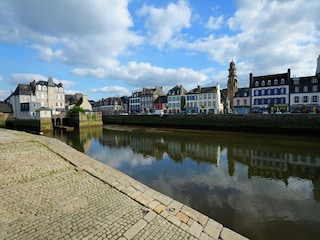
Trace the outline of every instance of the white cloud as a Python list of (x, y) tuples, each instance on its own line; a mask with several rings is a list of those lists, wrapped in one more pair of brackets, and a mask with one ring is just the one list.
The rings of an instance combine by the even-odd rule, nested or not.
[(222, 15), (216, 18), (212, 16), (210, 16), (208, 22), (206, 24), (206, 28), (208, 28), (210, 30), (215, 30), (220, 29), (222, 25), (224, 22), (224, 16)]
[(186, 1), (180, 0), (175, 4), (170, 2), (166, 8), (156, 8), (152, 6), (144, 5), (137, 13), (141, 16), (146, 16), (145, 27), (147, 30), (147, 34), (150, 40), (150, 44), (155, 46), (161, 48), (167, 43), (174, 38), (185, 28), (190, 28), (191, 10)]
[[(73, 74), (78, 75), (84, 77), (92, 77), (106, 79), (108, 78), (125, 82), (126, 84), (138, 87), (145, 86), (153, 86), (160, 85), (164, 87), (172, 87), (177, 84), (183, 84), (186, 88), (190, 87), (194, 88), (198, 84), (200, 85), (209, 79), (204, 72), (192, 70), (193, 69), (183, 68), (174, 69), (168, 68), (163, 68), (151, 65), (150, 63), (144, 63), (130, 62), (125, 66), (120, 66), (109, 69), (95, 68), (97, 69), (83, 68), (76, 68), (71, 71)], [(209, 71), (207, 69), (203, 71)]]
[[(206, 53), (212, 61), (224, 64), (236, 58), (242, 63), (242, 67), (246, 70), (254, 71), (254, 74), (260, 75), (286, 72), (290, 67), (296, 75), (300, 76), (313, 75), (316, 67), (316, 60), (319, 53), (320, 37), (320, 24), (318, 18), (318, 12), (314, 9), (320, 9), (320, 1), (316, 0), (309, 1), (307, 5), (304, 0), (276, 1), (263, 1), (237, 0), (237, 10), (232, 17), (226, 20), (228, 28), (224, 30), (231, 33), (223, 35), (218, 35), (213, 33), (205, 37), (199, 38), (192, 42), (182, 40), (173, 42), (171, 47), (185, 49), (194, 53)], [(213, 27), (215, 22), (210, 19), (207, 25)], [(249, 72), (241, 76), (247, 81)]]
[(106, 87), (98, 88), (91, 89), (91, 92), (97, 92), (104, 93), (108, 95), (116, 97), (119, 96), (131, 96), (132, 92), (126, 88), (125, 87), (115, 86), (104, 86)]
[(38, 51), (39, 57), (47, 61), (58, 60), (70, 65), (93, 66), (104, 66), (115, 58), (119, 56), (127, 53), (127, 49), (132, 46), (136, 46), (142, 43), (143, 38), (129, 30), (133, 25), (131, 17), (127, 8), (128, 0), (112, 0), (106, 1), (94, 0), (81, 2), (73, 0), (58, 0), (53, 2), (32, 0), (26, 1), (6, 1), (0, 3), (0, 8), (3, 15), (0, 18), (0, 39), (10, 42), (32, 42), (31, 47)]
[[(48, 79), (49, 78), (42, 75), (37, 74), (21, 73), (12, 73), (8, 78), (8, 83), (9, 81), (11, 85), (16, 86), (19, 84), (28, 84), (34, 80), (37, 82), (38, 81), (42, 80), (47, 81)], [(71, 81), (65, 80), (61, 80), (54, 78), (53, 77), (53, 81), (56, 83), (62, 83), (64, 88), (68, 88), (72, 86), (76, 85), (76, 83)]]

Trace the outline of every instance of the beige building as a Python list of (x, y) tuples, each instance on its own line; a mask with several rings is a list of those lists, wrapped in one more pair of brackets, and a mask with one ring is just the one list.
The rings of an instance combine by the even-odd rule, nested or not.
[(47, 118), (51, 117), (52, 114), (58, 114), (65, 110), (65, 95), (62, 83), (57, 84), (53, 82), (53, 80), (51, 77), (46, 81), (41, 80), (37, 82), (35, 80), (29, 84), (19, 84), (13, 93), (9, 96), (7, 101), (12, 107), (14, 113), (14, 117), (20, 119), (37, 119), (46, 117)]

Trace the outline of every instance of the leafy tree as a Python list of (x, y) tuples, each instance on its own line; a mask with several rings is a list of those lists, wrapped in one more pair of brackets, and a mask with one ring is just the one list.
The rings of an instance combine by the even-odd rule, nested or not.
[(76, 106), (75, 106), (71, 109), (71, 113), (80, 113), (78, 112), (82, 113), (85, 113), (85, 111), (82, 107)]

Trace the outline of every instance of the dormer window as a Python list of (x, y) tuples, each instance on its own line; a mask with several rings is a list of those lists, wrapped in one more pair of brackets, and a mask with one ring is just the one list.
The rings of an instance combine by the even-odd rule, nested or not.
[(265, 86), (265, 82), (264, 79), (261, 83), (262, 86)]
[(285, 81), (282, 77), (281, 82), (281, 84), (285, 84)]
[(257, 87), (259, 86), (259, 82), (257, 80), (255, 83), (256, 88)]
[(269, 87), (271, 84), (271, 80), (267, 80), (269, 81), (267, 83)]
[(274, 85), (278, 85), (278, 80), (276, 78), (274, 81)]

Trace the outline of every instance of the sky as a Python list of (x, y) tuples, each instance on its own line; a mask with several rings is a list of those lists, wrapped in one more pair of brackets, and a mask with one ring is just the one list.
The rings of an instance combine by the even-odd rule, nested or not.
[(161, 85), (165, 93), (176, 85), (182, 85), (187, 91), (199, 86), (214, 86), (219, 83), (221, 88), (225, 88), (227, 84), (229, 64), (232, 60), (236, 63), (238, 83), (239, 87), (248, 87), (250, 71), (255, 76), (284, 73), (290, 68), (292, 75), (297, 77), (314, 75), (317, 67), (317, 59), (320, 53), (320, 23), (319, 19), (320, 1), (316, 0), (147, 0), (42, 0), (0, 0), (0, 100), (7, 98), (20, 82), (27, 84), (34, 80), (46, 80), (51, 76), (55, 83), (62, 83), (67, 94), (82, 93), (88, 95), (88, 99), (95, 100), (110, 97), (129, 96), (135, 91), (141, 91), (143, 87), (153, 88)]

